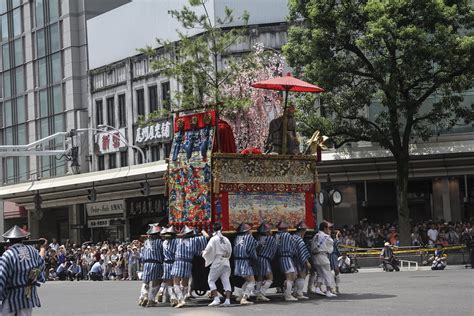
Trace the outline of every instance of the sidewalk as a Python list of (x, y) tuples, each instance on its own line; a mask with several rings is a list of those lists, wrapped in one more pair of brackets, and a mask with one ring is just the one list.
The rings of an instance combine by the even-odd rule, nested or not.
[[(382, 268), (380, 267), (371, 267), (369, 268), (362, 268), (358, 269), (359, 273), (367, 273), (380, 272), (384, 272)], [(423, 271), (427, 271), (431, 270), (431, 266), (418, 266), (418, 270), (411, 270), (403, 269), (399, 271), (401, 272), (410, 272)], [(466, 265), (448, 265), (445, 270), (462, 270), (466, 269), (466, 267)], [(470, 267), (467, 268), (468, 269), (470, 269)]]

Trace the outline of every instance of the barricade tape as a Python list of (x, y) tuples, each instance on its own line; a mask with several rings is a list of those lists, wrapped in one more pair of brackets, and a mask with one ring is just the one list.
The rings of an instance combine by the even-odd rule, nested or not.
[[(338, 247), (353, 250), (345, 252), (347, 254), (359, 256), (372, 255), (380, 255), (383, 248), (365, 248), (355, 247), (344, 245), (340, 245)], [(418, 254), (423, 253), (434, 252), (437, 248), (429, 248), (407, 249), (405, 250), (401, 249), (397, 249), (397, 247), (393, 247), (393, 252), (396, 254), (404, 254), (411, 253)], [(448, 250), (462, 250), (467, 247), (464, 245), (454, 245), (450, 246), (444, 247), (441, 249), (445, 251)]]

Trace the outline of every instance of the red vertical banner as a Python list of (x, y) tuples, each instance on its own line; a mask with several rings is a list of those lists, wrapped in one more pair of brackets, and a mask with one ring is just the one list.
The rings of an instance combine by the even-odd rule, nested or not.
[(314, 193), (312, 192), (306, 192), (305, 195), (305, 221), (306, 225), (310, 228), (315, 228), (316, 219), (313, 212), (314, 206)]

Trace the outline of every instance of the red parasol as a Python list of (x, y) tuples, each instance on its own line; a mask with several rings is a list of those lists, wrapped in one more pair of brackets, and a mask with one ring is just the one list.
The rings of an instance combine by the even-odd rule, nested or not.
[(324, 89), (317, 86), (293, 77), (290, 72), (286, 76), (278, 77), (273, 78), (259, 82), (253, 83), (251, 86), (255, 88), (284, 91), (286, 92), (285, 96), (285, 100), (283, 116), (283, 135), (282, 154), (286, 154), (287, 140), (287, 112), (288, 92), (310, 92), (317, 93), (324, 92)]
[(288, 73), (286, 76), (273, 78), (259, 82), (253, 83), (251, 86), (255, 88), (259, 88), (272, 90), (276, 90), (290, 92), (311, 92), (315, 93), (324, 92), (324, 89), (296, 78), (292, 77), (291, 73)]

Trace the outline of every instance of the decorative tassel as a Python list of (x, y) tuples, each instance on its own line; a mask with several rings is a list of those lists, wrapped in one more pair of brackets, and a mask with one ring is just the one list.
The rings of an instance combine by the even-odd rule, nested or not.
[(321, 184), (319, 180), (320, 179), (316, 179), (315, 184), (315, 194), (319, 193), (320, 191), (321, 193)]
[(220, 192), (220, 183), (218, 179), (217, 178), (217, 177), (214, 178), (214, 182), (213, 193), (215, 194), (219, 194)]

